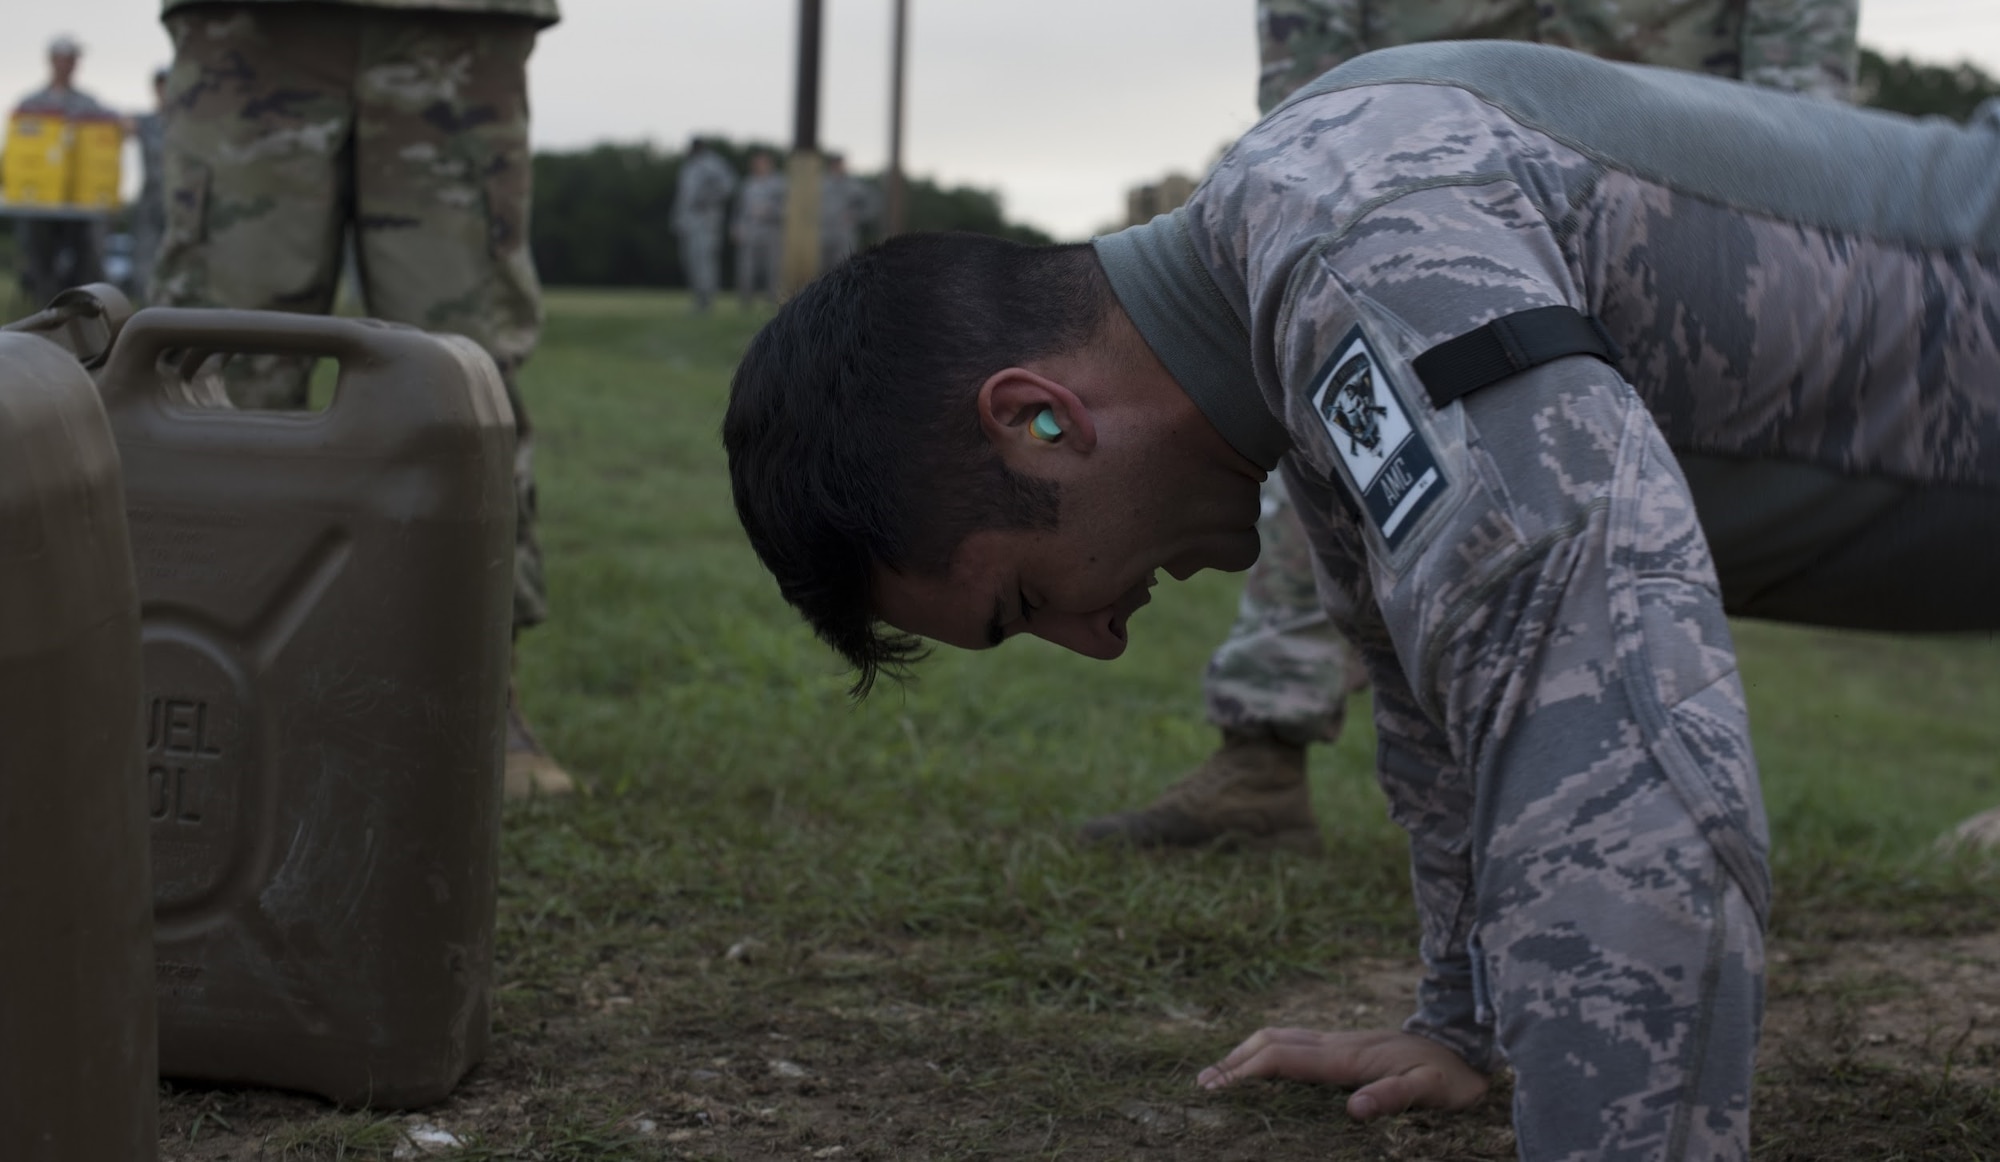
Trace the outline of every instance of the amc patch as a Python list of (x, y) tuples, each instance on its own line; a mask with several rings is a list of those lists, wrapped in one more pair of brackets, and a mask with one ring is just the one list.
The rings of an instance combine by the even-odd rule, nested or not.
[(1346, 334), (1321, 372), (1311, 400), (1362, 501), (1362, 507), (1390, 551), (1397, 549), (1426, 509), (1446, 491), (1446, 482), (1433, 452), (1409, 418), (1398, 394), (1391, 386), (1383, 365), (1358, 324)]

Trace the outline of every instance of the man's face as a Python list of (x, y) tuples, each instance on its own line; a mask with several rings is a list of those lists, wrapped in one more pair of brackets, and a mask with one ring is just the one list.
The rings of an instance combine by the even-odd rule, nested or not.
[(77, 54), (62, 52), (50, 53), (49, 59), (52, 83), (57, 87), (70, 87), (78, 60)]
[(1183, 474), (1180, 483), (1158, 480), (1119, 487), (1094, 502), (1072, 483), (1064, 489), (1061, 522), (1055, 530), (984, 531), (972, 534), (959, 546), (946, 576), (925, 577), (877, 568), (874, 607), (885, 622), (903, 631), (966, 649), (987, 648), (1018, 634), (1031, 634), (1089, 657), (1106, 660), (1121, 656), (1127, 644), (1129, 618), (1148, 601), (1159, 571), (1181, 580), (1207, 567), (1235, 572), (1250, 567), (1257, 555), (1258, 490), (1254, 477), (1195, 471)]

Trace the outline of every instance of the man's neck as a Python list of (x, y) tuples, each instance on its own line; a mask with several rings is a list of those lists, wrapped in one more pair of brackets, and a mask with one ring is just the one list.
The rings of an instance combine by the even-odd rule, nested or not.
[(1284, 426), (1270, 413), (1256, 382), (1247, 327), (1229, 306), (1189, 244), (1178, 215), (1165, 215), (1147, 224), (1095, 239), (1094, 246), (1116, 299), (1147, 346), (1224, 439), (1243, 458), (1267, 472), (1292, 445)]

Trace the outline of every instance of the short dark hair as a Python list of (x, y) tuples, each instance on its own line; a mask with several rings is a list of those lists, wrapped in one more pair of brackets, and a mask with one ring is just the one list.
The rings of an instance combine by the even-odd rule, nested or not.
[(1054, 484), (1010, 471), (984, 435), (974, 401), (985, 379), (1007, 367), (1080, 349), (1098, 334), (1114, 300), (1091, 245), (1028, 246), (974, 234), (907, 234), (860, 253), (799, 291), (756, 336), (735, 372), (723, 432), (737, 511), (753, 547), (790, 603), (859, 672), (850, 693), (864, 698), (881, 671), (900, 677), (925, 652), (917, 638), (885, 629), (873, 608), (874, 567), (941, 576), (966, 536), (982, 530), (1055, 527), (1059, 500)]

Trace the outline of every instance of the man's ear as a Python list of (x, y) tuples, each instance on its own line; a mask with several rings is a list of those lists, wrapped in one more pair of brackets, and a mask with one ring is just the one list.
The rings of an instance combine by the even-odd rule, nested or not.
[[(1004, 450), (1012, 446), (1042, 447), (1086, 452), (1095, 447), (1096, 435), (1093, 418), (1084, 403), (1064, 385), (1039, 373), (1018, 367), (1007, 368), (993, 374), (981, 387), (977, 401), (981, 425), (990, 441)], [(1051, 414), (1039, 435), (1033, 426), (1044, 410)], [(1046, 438), (1049, 422), (1061, 433), (1053, 441)]]

